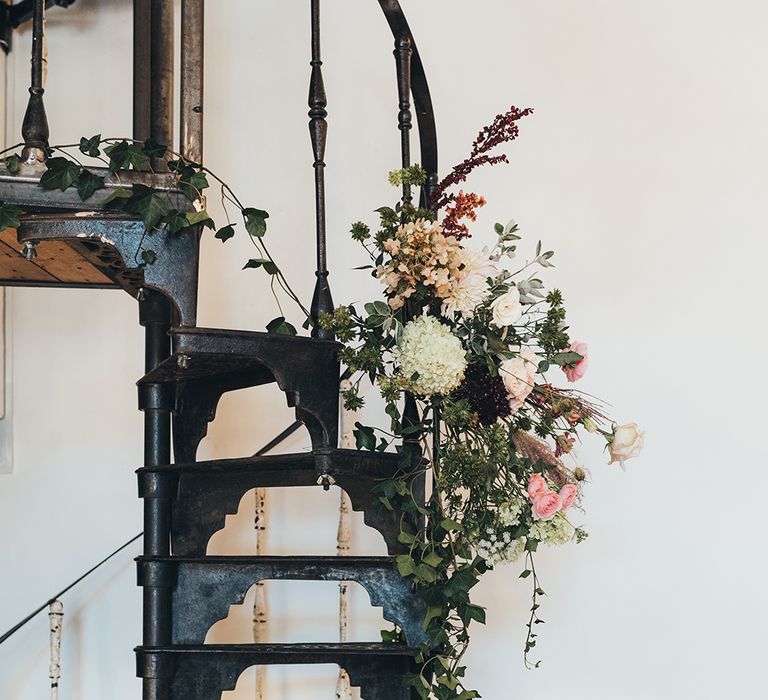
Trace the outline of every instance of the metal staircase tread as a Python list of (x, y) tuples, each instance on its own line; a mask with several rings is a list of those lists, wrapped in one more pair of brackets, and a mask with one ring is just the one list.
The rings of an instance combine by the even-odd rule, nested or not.
[(297, 471), (313, 470), (319, 473), (346, 473), (363, 474), (371, 471), (382, 477), (390, 475), (403, 458), (399, 454), (390, 452), (375, 452), (343, 448), (321, 448), (313, 451), (272, 455), (260, 455), (241, 458), (224, 459), (141, 467), (136, 473), (172, 472), (177, 473), (201, 473), (221, 471), (238, 472), (275, 468)]
[(198, 379), (208, 379), (223, 375), (243, 375), (243, 386), (253, 386), (277, 380), (273, 375), (275, 357), (288, 364), (299, 355), (306, 355), (320, 363), (337, 364), (338, 342), (303, 336), (290, 336), (254, 331), (214, 328), (186, 327), (170, 329), (173, 351), (171, 356), (139, 380), (138, 384), (183, 382)]
[(240, 555), (233, 556), (223, 555), (207, 555), (202, 557), (186, 556), (140, 556), (135, 559), (139, 562), (164, 562), (178, 564), (191, 564), (207, 566), (266, 565), (274, 566), (300, 564), (306, 566), (320, 566), (324, 565), (335, 566), (341, 564), (355, 566), (393, 566), (395, 557), (383, 555), (375, 556), (367, 556), (357, 555), (341, 557), (337, 555), (262, 555), (258, 556)]
[(418, 653), (418, 649), (401, 644), (378, 642), (361, 642), (333, 643), (318, 642), (314, 643), (283, 643), (194, 645), (136, 646), (135, 651), (141, 653), (154, 653), (172, 655), (198, 654), (212, 656), (224, 654), (245, 656), (249, 655), (284, 656), (298, 657), (312, 655), (316, 657), (323, 655), (329, 658), (336, 656), (413, 656)]

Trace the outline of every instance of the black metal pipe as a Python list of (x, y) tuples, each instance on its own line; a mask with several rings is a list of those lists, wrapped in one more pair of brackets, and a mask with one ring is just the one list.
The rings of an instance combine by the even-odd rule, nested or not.
[(204, 0), (182, 0), (181, 11), (181, 75), (180, 92), (181, 96), (180, 119), (180, 153), (188, 160), (198, 163), (202, 163), (203, 153), (203, 107), (204, 85), (204, 14), (205, 4)]
[[(171, 463), (171, 433), (170, 424), (173, 399), (169, 385), (152, 384), (140, 387), (139, 406), (144, 413), (145, 430), (144, 443), (144, 462), (147, 467)], [(150, 484), (141, 487), (144, 506), (144, 556), (166, 556), (170, 554), (171, 507), (174, 485), (173, 476), (167, 473), (156, 473)], [(139, 303), (140, 323), (145, 329), (145, 368), (148, 373), (169, 357), (171, 349), (169, 331), (171, 320), (171, 304), (166, 298), (154, 291), (144, 291)], [(172, 636), (171, 603), (171, 590), (166, 581), (152, 581), (143, 585), (143, 639), (146, 646), (170, 644)], [(167, 685), (145, 677), (143, 687), (143, 700), (167, 700)]]
[(32, 43), (30, 96), (22, 125), (22, 136), (25, 144), (22, 153), (22, 158), (24, 162), (32, 164), (45, 162), (47, 155), (46, 149), (49, 136), (49, 128), (43, 100), (44, 90), (43, 82), (44, 72), (44, 48), (45, 44), (44, 31), (45, 0), (34, 0), (33, 11), (33, 30)]
[(333, 333), (320, 328), (317, 321), (321, 314), (333, 312), (333, 303), (328, 278), (326, 229), (325, 170), (325, 153), (327, 134), (327, 101), (322, 73), (320, 33), (320, 0), (310, 0), (311, 10), (311, 76), (308, 103), (310, 120), (309, 124), (310, 136), (314, 158), (315, 192), (316, 244), (317, 261), (316, 268), (316, 283), (310, 311), (313, 323), (312, 336), (323, 339), (333, 339)]
[[(174, 67), (174, 0), (151, 0), (150, 16), (150, 137), (157, 143), (168, 146), (173, 146), (173, 89)], [(159, 161), (154, 163), (155, 169), (162, 169), (165, 164)]]
[(143, 141), (150, 137), (150, 23), (150, 0), (134, 0), (133, 15), (133, 138), (139, 141)]

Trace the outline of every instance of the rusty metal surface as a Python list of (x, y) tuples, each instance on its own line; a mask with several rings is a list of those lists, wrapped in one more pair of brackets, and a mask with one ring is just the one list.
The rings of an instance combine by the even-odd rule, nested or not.
[(415, 647), (427, 640), (422, 625), (427, 608), (421, 598), (413, 593), (411, 582), (401, 577), (392, 557), (277, 556), (208, 556), (200, 558), (162, 557), (141, 557), (137, 559), (139, 585), (168, 585), (172, 590), (173, 644), (202, 644), (209, 629), (217, 622), (226, 618), (231, 606), (242, 604), (249, 589), (256, 583), (271, 580), (339, 581), (356, 582), (367, 591), (372, 606), (382, 608), (384, 618), (402, 628), (409, 645)]
[(168, 688), (167, 700), (219, 700), (223, 690), (233, 690), (241, 673), (252, 665), (275, 664), (338, 664), (348, 672), (353, 685), (360, 688), (362, 700), (410, 700), (415, 697), (404, 686), (403, 680), (405, 675), (414, 671), (413, 650), (402, 645), (378, 643), (352, 643), (348, 644), (279, 644), (179, 646), (169, 647), (137, 647), (137, 674), (157, 684)]
[(182, 0), (181, 9), (181, 30), (180, 107), (180, 152), (186, 159), (201, 164), (203, 157), (203, 101), (204, 79), (204, 22), (205, 0)]

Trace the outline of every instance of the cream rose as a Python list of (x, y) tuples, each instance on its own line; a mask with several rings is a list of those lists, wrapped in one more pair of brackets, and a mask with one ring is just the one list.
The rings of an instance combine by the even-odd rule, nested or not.
[(506, 360), (500, 365), (500, 374), (503, 380), (509, 396), (509, 401), (513, 412), (519, 410), (523, 405), (526, 399), (533, 389), (539, 362), (539, 358), (528, 348), (524, 348), (517, 357)]
[(622, 469), (626, 468), (624, 462), (629, 459), (636, 457), (643, 448), (645, 433), (639, 430), (637, 423), (629, 423), (614, 427), (613, 434), (609, 439), (608, 449), (611, 457), (609, 464), (619, 462)]
[(520, 319), (523, 314), (523, 310), (518, 289), (512, 286), (506, 293), (494, 300), (491, 306), (493, 313), (492, 324), (498, 328), (502, 328), (512, 325)]

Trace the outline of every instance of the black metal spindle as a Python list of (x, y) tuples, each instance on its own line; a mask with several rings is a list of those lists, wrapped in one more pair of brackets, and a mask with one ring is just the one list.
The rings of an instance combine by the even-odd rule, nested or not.
[[(396, 39), (394, 52), (396, 63), (399, 103), (398, 124), (401, 135), (401, 159), (402, 167), (406, 168), (411, 165), (410, 144), (410, 131), (412, 127), (411, 102), (411, 74), (412, 42), (410, 36), (404, 35)], [(403, 202), (411, 202), (411, 186), (403, 182)]]
[(45, 36), (44, 31), (45, 0), (34, 0), (33, 11), (33, 23), (31, 69), (31, 84), (29, 90), (30, 95), (22, 126), (22, 136), (25, 144), (22, 153), (23, 161), (30, 164), (43, 163), (48, 159), (46, 150), (49, 136), (49, 127), (43, 99), (44, 91)]
[(181, 83), (180, 92), (181, 98), (180, 121), (180, 152), (187, 159), (201, 164), (203, 156), (203, 101), (204, 39), (204, 14), (205, 4), (204, 0), (182, 0), (181, 11)]
[(313, 324), (312, 336), (321, 339), (333, 339), (333, 333), (320, 328), (317, 321), (322, 313), (329, 313), (333, 311), (333, 302), (328, 279), (326, 229), (326, 210), (324, 174), (325, 164), (324, 160), (327, 134), (327, 102), (322, 72), (320, 36), (320, 0), (311, 0), (311, 76), (308, 101), (309, 107), (309, 130), (314, 158), (316, 217), (316, 249), (317, 253), (316, 276), (316, 283), (310, 311)]

